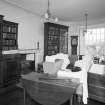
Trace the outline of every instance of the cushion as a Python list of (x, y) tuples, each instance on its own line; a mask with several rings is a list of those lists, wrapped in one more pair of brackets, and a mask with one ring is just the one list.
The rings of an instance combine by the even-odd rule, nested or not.
[(59, 69), (60, 71), (61, 67), (61, 66), (63, 62), (63, 60), (57, 60), (54, 62), (45, 62), (43, 63), (43, 67), (44, 73), (46, 73), (56, 75)]
[(67, 64), (70, 64), (70, 61), (68, 57), (68, 54), (58, 53), (59, 54), (48, 56), (47, 55), (45, 61), (49, 62), (53, 62), (54, 63), (56, 59), (62, 59), (63, 61), (61, 68), (62, 69), (67, 69), (65, 68), (69, 65)]
[(45, 61), (50, 62), (55, 62), (55, 55), (51, 55), (53, 56), (46, 56)]
[(65, 68), (69, 65), (67, 64), (70, 64), (69, 57), (68, 59), (68, 54), (59, 53), (55, 55), (57, 56), (54, 58), (59, 59), (63, 59), (63, 63), (61, 69), (67, 69)]

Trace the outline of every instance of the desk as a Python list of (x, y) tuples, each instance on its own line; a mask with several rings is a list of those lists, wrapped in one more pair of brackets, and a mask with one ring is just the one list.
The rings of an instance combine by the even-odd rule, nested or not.
[(74, 94), (77, 87), (78, 87), (79, 83), (77, 79), (66, 79), (58, 78), (58, 77), (45, 74), (43, 74), (32, 72), (32, 73), (25, 75), (22, 76), (22, 80), (23, 86), (27, 92), (31, 97), (33, 99), (39, 103), (43, 105), (59, 105), (65, 102), (69, 99), (70, 99), (70, 104), (72, 104), (72, 102), (73, 94)]

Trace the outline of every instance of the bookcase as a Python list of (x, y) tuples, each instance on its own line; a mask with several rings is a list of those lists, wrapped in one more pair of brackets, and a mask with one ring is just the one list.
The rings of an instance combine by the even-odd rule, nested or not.
[(3, 20), (2, 29), (2, 50), (5, 50), (3, 51), (8, 50), (16, 50), (18, 48), (17, 39), (17, 34), (18, 30), (17, 32), (18, 28), (18, 24), (16, 23), (11, 22)]
[(4, 17), (5, 16), (0, 15), (0, 91), (1, 89), (2, 88), (7, 87), (16, 83), (19, 81), (21, 69), (20, 68), (20, 63), (21, 55), (19, 54), (3, 54), (3, 51), (13, 50), (17, 50), (18, 48), (18, 41), (17, 43), (18, 39), (17, 40), (18, 36), (18, 23), (8, 21), (4, 20), (3, 16)]
[(68, 53), (68, 26), (66, 26), (58, 24), (47, 22), (45, 23), (44, 24), (44, 57), (47, 55), (53, 55), (59, 53)]

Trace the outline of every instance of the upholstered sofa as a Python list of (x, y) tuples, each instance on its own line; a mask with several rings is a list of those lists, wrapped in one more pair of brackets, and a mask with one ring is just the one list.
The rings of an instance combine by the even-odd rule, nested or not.
[[(96, 70), (93, 65), (91, 72), (88, 72), (88, 86), (89, 98), (100, 101), (105, 103), (105, 73), (100, 73), (102, 72), (100, 71), (104, 68), (100, 68), (100, 65), (99, 68), (99, 72), (100, 70), (99, 74), (98, 72), (96, 73), (92, 71)], [(46, 63), (45, 61), (43, 65), (44, 67), (44, 72), (49, 73), (49, 71), (50, 69), (50, 73), (56, 74), (57, 72), (57, 71), (61, 69), (62, 61), (63, 60), (53, 61), (52, 63), (47, 61), (46, 59)], [(81, 87), (79, 87), (77, 91), (77, 94), (82, 94)], [(75, 66), (78, 66), (78, 64), (75, 63), (75, 61), (76, 60), (78, 59), (77, 58), (72, 62), (73, 61), (71, 61), (66, 64), (71, 63), (74, 64), (74, 62), (75, 64)], [(80, 66), (82, 64), (80, 61)], [(66, 67), (68, 65), (64, 66)], [(50, 58), (49, 60), (51, 60)], [(47, 69), (48, 71), (46, 71)], [(72, 57), (71, 58), (72, 60)], [(53, 71), (54, 70), (56, 71)]]
[(58, 54), (50, 56), (46, 56), (45, 61), (43, 64), (43, 67), (44, 73), (50, 73), (48, 74), (54, 73), (52, 74), (57, 73), (58, 70), (62, 69), (66, 69), (67, 65), (71, 63), (70, 62), (69, 58), (67, 54), (59, 53)]
[[(82, 74), (82, 72), (81, 71), (77, 73), (76, 71), (75, 73), (73, 72), (69, 69), (67, 69), (67, 66), (71, 63), (72, 63), (72, 66), (74, 62), (75, 64), (74, 60), (73, 62), (70, 62), (69, 57), (67, 54), (63, 54), (61, 53), (59, 54), (50, 56), (46, 56), (45, 62), (43, 63), (43, 67), (44, 73), (52, 74), (53, 76), (53, 74), (59, 76), (57, 77), (70, 78), (76, 78), (80, 79), (80, 78)], [(76, 93), (77, 95), (82, 96), (83, 92), (82, 91), (82, 87), (81, 82), (76, 91)]]

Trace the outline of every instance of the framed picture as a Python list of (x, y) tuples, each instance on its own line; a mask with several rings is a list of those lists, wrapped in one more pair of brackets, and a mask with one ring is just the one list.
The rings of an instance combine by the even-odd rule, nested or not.
[(78, 36), (71, 36), (71, 46), (77, 46), (78, 44)]

